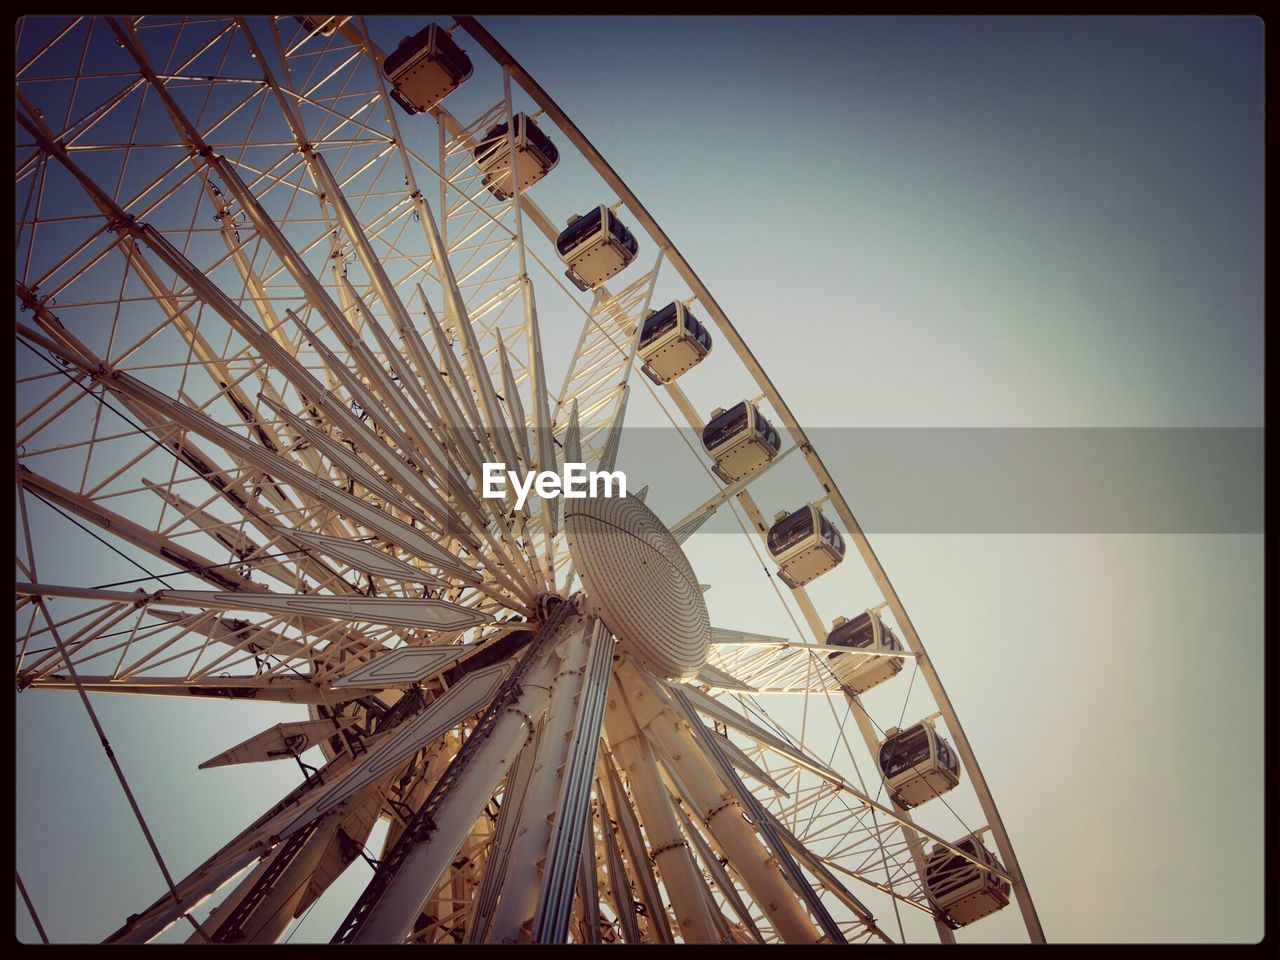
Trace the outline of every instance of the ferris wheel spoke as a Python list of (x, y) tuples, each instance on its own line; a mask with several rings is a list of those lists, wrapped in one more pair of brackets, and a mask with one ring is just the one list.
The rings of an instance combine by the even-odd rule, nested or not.
[(760, 692), (756, 688), (708, 662), (701, 667), (697, 676), (695, 682), (712, 689), (724, 691), (737, 691), (751, 693)]
[[(245, 518), (234, 521), (222, 521), (172, 491), (172, 487), (161, 486), (142, 477), (143, 486), (154, 493), (180, 514), (179, 519), (174, 522), (173, 527), (188, 521), (216, 541), (244, 566), (254, 569), (300, 592), (307, 590), (307, 583), (304, 576), (270, 559), (269, 548), (252, 539), (244, 530)], [(338, 577), (333, 576), (322, 579), (327, 584)]]
[[(701, 832), (695, 828), (684, 807), (674, 795), (668, 795), (685, 834), (693, 844), (703, 868), (727, 905), (737, 917), (742, 931), (750, 942), (763, 943), (764, 939), (738, 889), (728, 872)], [(722, 917), (726, 922), (728, 917)]]
[(542, 715), (550, 696), (550, 681), (585, 641), (586, 622), (572, 602), (561, 602), (538, 631), (530, 647), (490, 701), (484, 715), (434, 787), (335, 936), (335, 942), (400, 942), (409, 934), (426, 901), (467, 836), (467, 829), (490, 799), (505, 768), (536, 727), (534, 717)]
[(832, 942), (841, 943), (846, 942), (843, 933), (801, 873), (782, 837), (791, 835), (782, 824), (768, 816), (763, 806), (751, 792), (747, 790), (720, 746), (719, 738), (708, 736), (705, 726), (698, 717), (687, 695), (678, 688), (671, 688), (672, 700), (683, 712), (691, 730), (696, 731), (697, 742), (712, 762), (714, 768), (745, 809), (780, 863), (794, 890), (799, 892), (812, 915)]
[(278, 615), (310, 615), (339, 620), (356, 621), (394, 626), (420, 627), (432, 630), (457, 631), (486, 622), (486, 618), (475, 610), (438, 600), (350, 596), (339, 597), (310, 594), (283, 595), (266, 592), (251, 594), (245, 592), (225, 593), (210, 591), (164, 590), (151, 595), (144, 601), (163, 606), (198, 606), (208, 610), (245, 610)]
[(696, 688), (685, 685), (680, 689), (698, 711), (736, 729), (756, 742), (790, 758), (805, 768), (835, 784), (843, 784), (844, 778), (825, 764), (809, 756), (799, 749)]
[(505, 403), (508, 415), (506, 425), (516, 444), (516, 454), (518, 461), (528, 465), (533, 464), (529, 446), (525, 415), (518, 387), (508, 359), (507, 350), (500, 339), (498, 345)]
[[(175, 422), (217, 444), (230, 453), (240, 456), (272, 475), (282, 477), (296, 489), (305, 492), (395, 544), (429, 563), (440, 564), (442, 551), (436, 542), (417, 530), (283, 460), (274, 454), (242, 438), (203, 415), (168, 398), (127, 374), (117, 371), (110, 378), (109, 385), (113, 392), (119, 392), (156, 411), (165, 413)], [(523, 590), (508, 579), (507, 584), (520, 597)], [(489, 570), (501, 581), (506, 579), (499, 568)], [(211, 566), (206, 563), (192, 566)]]
[(489, 459), (493, 451), (488, 446), (488, 439), (481, 426), (481, 420), (474, 396), (467, 387), (467, 380), (458, 363), (449, 338), (440, 324), (436, 314), (420, 285), (415, 285), (416, 290), (438, 351), (445, 365), (443, 370), (439, 369), (426, 352), (425, 346), (407, 321), (401, 321), (398, 326), (402, 336), (411, 345), (420, 374), (432, 385), (432, 391), (453, 428), (453, 441), (467, 458), (467, 470), (473, 477), (482, 473), (481, 462)]
[(813, 856), (807, 847), (766, 809), (762, 808), (761, 815), (770, 821), (792, 855), (804, 863), (806, 868), (812, 872), (824, 888), (832, 893), (846, 906), (857, 915), (868, 937), (873, 936), (885, 943), (893, 943), (892, 939), (879, 927), (869, 908), (842, 883), (820, 858)]
[(430, 207), (423, 203), (421, 208), (422, 220), (431, 254), (440, 273), (445, 305), (445, 319), (461, 336), (474, 390), (478, 396), (484, 424), (492, 443), (496, 443), (504, 462), (511, 464), (517, 463), (514, 448), (499, 408), (496, 394), (472, 327), (465, 302), (459, 289), (449, 257)]
[[(244, 677), (223, 677), (193, 682), (181, 677), (163, 678), (150, 677), (121, 681), (108, 677), (85, 676), (80, 678), (80, 684), (86, 692), (151, 697), (198, 697), (300, 704), (325, 705), (332, 701), (332, 694), (303, 679)], [(53, 677), (40, 681), (36, 686), (48, 690), (76, 690), (78, 685), (72, 680)]]
[(225, 589), (265, 592), (268, 588), (229, 568), (197, 553), (167, 537), (162, 536), (95, 501), (78, 494), (36, 473), (24, 465), (19, 465), (18, 486), (59, 509), (65, 510), (109, 532), (115, 537), (177, 567), (171, 575), (175, 576), (184, 571)]
[[(111, 680), (131, 679), (143, 670), (194, 656), (186, 680), (208, 678), (215, 670), (253, 660), (256, 666), (255, 680), (271, 679), (295, 660), (314, 665), (334, 655), (332, 649), (318, 653), (312, 644), (332, 639), (341, 640), (344, 648), (354, 658), (385, 647), (381, 642), (342, 621), (302, 614), (290, 615), (294, 624), (312, 638), (310, 642), (286, 636), (273, 628), (286, 622), (283, 615), (261, 624), (214, 617), (207, 610), (199, 614), (172, 614), (154, 607), (189, 603), (163, 594), (101, 590), (46, 584), (19, 583), (15, 586), (19, 596), (67, 599), (106, 603), (140, 619), (132, 630), (114, 631), (115, 622), (104, 622), (107, 615), (77, 632), (71, 645), (63, 645), (68, 652), (88, 649), (103, 640), (126, 634), (129, 639), (105, 648), (98, 646), (73, 661), (80, 666), (119, 649), (122, 653)], [(174, 647), (190, 633), (225, 642), (228, 651), (200, 669), (197, 661), (208, 645), (207, 641), (194, 648)], [(19, 674), (20, 683), (37, 683), (68, 660), (44, 657)], [(133, 646), (146, 648), (137, 660), (125, 667), (126, 655)], [(144, 615), (163, 624), (142, 629)], [(280, 667), (273, 668), (262, 662), (266, 658), (277, 658)], [(87, 611), (70, 618), (69, 623), (88, 615)], [(252, 595), (235, 594), (239, 600)]]
[[(289, 316), (303, 332), (312, 348), (320, 355), (329, 369), (355, 399), (356, 403), (374, 424), (376, 433), (389, 442), (371, 438), (368, 430), (350, 426), (346, 436), (356, 442), (359, 448), (381, 462), (385, 469), (436, 519), (439, 531), (461, 538), (470, 538), (464, 523), (447, 506), (441, 496), (430, 489), (409, 463), (426, 443), (414, 443), (393, 419), (391, 414), (379, 412), (387, 409), (354, 374), (311, 330), (297, 315), (289, 311)], [(405, 413), (404, 420), (412, 422), (412, 418)]]
[(781, 797), (790, 797), (791, 793), (770, 774), (763, 766), (752, 759), (747, 753), (724, 734), (717, 731), (710, 731), (720, 738), (716, 742), (736, 768), (761, 783), (768, 787)]
[[(363, 319), (363, 328), (372, 332), (385, 359), (392, 369), (388, 374), (377, 363), (371, 352), (359, 339), (354, 329), (348, 328), (346, 334), (351, 348), (357, 349), (366, 377), (383, 381), (379, 393), (397, 406), (403, 423), (409, 425), (425, 419), (427, 431), (415, 431), (415, 438), (423, 441), (421, 448), (435, 468), (455, 488), (467, 489), (459, 471), (469, 469), (466, 462), (451, 462), (448, 453), (438, 437), (448, 437), (448, 423), (412, 372), (406, 360), (393, 346), (389, 334), (344, 276), (339, 286)], [(411, 410), (395, 388), (396, 384), (407, 391), (418, 409)], [(393, 321), (398, 329), (405, 329), (409, 322), (406, 312)]]
[[(533, 286), (528, 277), (522, 274), (520, 279), (525, 311), (524, 316), (524, 333), (528, 350), (526, 367), (530, 374), (531, 397), (534, 414), (534, 429), (536, 444), (536, 465), (539, 470), (553, 469), (556, 461), (552, 431), (552, 422), (550, 412), (550, 398), (546, 381), (543, 347)], [(553, 534), (555, 530), (557, 511), (555, 501), (551, 501), (548, 507), (544, 507), (547, 516), (546, 527)]]
[(370, 745), (346, 774), (312, 794), (298, 809), (283, 812), (263, 826), (259, 832), (285, 837), (307, 826), (317, 817), (325, 814), (400, 767), (402, 763), (465, 718), (473, 715), (496, 693), (503, 681), (511, 672), (511, 663), (506, 662), (484, 667), (467, 674), (459, 683), (431, 702), (424, 711), (404, 723), (376, 745)]
[[(580, 439), (580, 430), (576, 399), (571, 405), (568, 419), (564, 429), (562, 445), (563, 463), (583, 463)], [(573, 559), (567, 550), (562, 549), (552, 574), (562, 566), (564, 570), (564, 582), (566, 590), (570, 589), (575, 575)], [(547, 536), (545, 549), (549, 553), (554, 550), (555, 536)]]
[(575, 399), (571, 402), (563, 436), (563, 454), (565, 462), (582, 462), (581, 429), (577, 400)]
[(682, 835), (666, 791), (652, 747), (639, 728), (627, 694), (620, 689), (606, 719), (609, 745), (620, 767), (626, 772), (632, 800), (649, 845), (649, 857), (669, 894), (679, 933), (686, 942), (707, 942), (721, 939), (715, 918), (703, 896), (703, 879), (693, 860), (687, 842)]
[[(783, 844), (817, 876), (822, 879), (823, 887), (836, 894), (838, 898), (859, 915), (868, 933), (887, 941), (887, 937), (876, 926), (869, 910), (836, 880), (812, 851), (819, 838), (813, 831), (806, 831), (804, 843), (800, 841), (767, 806), (760, 804), (737, 780), (735, 790), (744, 804), (749, 806), (754, 820), (768, 824), (772, 830), (770, 845)], [(686, 700), (684, 707), (701, 741), (714, 746), (723, 756), (718, 762), (731, 779), (736, 781), (736, 776), (723, 763), (729, 763), (747, 773), (769, 783), (786, 796), (787, 792), (776, 785), (768, 775), (760, 771), (732, 741), (700, 725)], [(796, 888), (802, 892), (808, 888), (808, 884), (800, 884)]]
[(735, 799), (726, 801), (722, 792), (726, 789), (697, 744), (685, 729), (674, 723), (667, 700), (628, 664), (623, 662), (618, 671), (629, 681), (622, 688), (627, 691), (649, 689), (654, 695), (642, 699), (634, 693), (626, 697), (637, 724), (645, 733), (646, 740), (671, 773), (685, 799), (707, 826), (716, 844), (737, 868), (740, 877), (758, 906), (764, 909), (778, 936), (786, 942), (814, 942), (818, 937), (817, 929), (786, 883), (776, 860), (771, 860), (754, 831), (736, 812), (741, 802)]
[(619, 909), (634, 909), (633, 902), (644, 908), (644, 920), (648, 935), (644, 942), (672, 943), (672, 934), (664, 905), (653, 874), (647, 867), (648, 857), (637, 817), (639, 801), (631, 798), (624, 790), (617, 768), (625, 761), (610, 752), (602, 752), (600, 762), (604, 765), (608, 782), (608, 799), (601, 795), (601, 803), (606, 806), (609, 821), (616, 822), (621, 841), (620, 851), (625, 854), (627, 869), (619, 872), (621, 876), (629, 876), (634, 885), (637, 896), (633, 899), (631, 891), (624, 888), (619, 894), (627, 904), (618, 904)]
[[(398, 559), (377, 548), (361, 542), (293, 529), (289, 534), (290, 538), (301, 542), (328, 556), (363, 572), (369, 577), (378, 576), (390, 581), (418, 583), (433, 586), (449, 586), (448, 581)], [(442, 550), (436, 559), (454, 575), (461, 575), (460, 579), (469, 578), (470, 573), (467, 568), (456, 565), (454, 555)]]
[[(172, 612), (148, 605), (146, 612), (149, 617), (204, 636), (223, 645), (227, 650), (197, 670), (194, 666), (187, 676), (189, 680), (209, 679), (217, 671), (253, 661), (256, 678), (295, 674), (300, 667), (307, 667), (309, 679), (324, 679), (325, 668), (340, 657), (339, 649), (353, 660), (375, 656), (386, 648), (382, 641), (341, 623), (331, 623), (311, 618), (295, 618), (298, 625), (307, 631), (301, 638), (283, 633), (286, 623), (278, 617), (261, 623), (238, 618), (220, 617), (208, 612), (194, 614)], [(155, 656), (152, 652), (126, 669), (117, 669), (115, 677), (128, 680), (151, 666), (146, 659)]]
[(792, 445), (779, 453), (775, 458), (758, 470), (734, 482), (723, 487), (710, 497), (700, 506), (691, 511), (684, 517), (670, 526), (671, 531), (678, 541), (682, 542), (715, 514), (719, 508), (747, 489), (754, 482), (798, 448)]
[(597, 468), (603, 471), (613, 471), (616, 466), (618, 454), (621, 446), (622, 433), (630, 392), (630, 385), (624, 382), (620, 388), (617, 402), (611, 421), (608, 425), (606, 437), (596, 461)]
[[(294, 431), (301, 441), (320, 454), (335, 468), (359, 484), (367, 491), (381, 497), (388, 505), (393, 504), (414, 520), (426, 524), (428, 520), (419, 506), (413, 503), (394, 485), (358, 455), (363, 452), (371, 461), (381, 461), (384, 466), (391, 462), (389, 456), (379, 450), (375, 441), (366, 441), (367, 431), (350, 428), (350, 434), (344, 433), (343, 439), (349, 443), (351, 449), (345, 449), (342, 444), (287, 410), (281, 401), (264, 395), (260, 398), (270, 410)], [(419, 489), (415, 485), (405, 484), (411, 487), (419, 500), (427, 505), (442, 526), (449, 521), (461, 526), (450, 510), (433, 494)], [(403, 480), (402, 471), (387, 469), (398, 480)], [(450, 554), (450, 560), (441, 562), (455, 562)], [(302, 444), (294, 444), (293, 449)]]

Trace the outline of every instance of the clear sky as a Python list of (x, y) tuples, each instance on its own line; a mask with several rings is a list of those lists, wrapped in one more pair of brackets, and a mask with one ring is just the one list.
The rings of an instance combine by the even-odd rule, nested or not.
[[(569, 114), (652, 213), (718, 299), (805, 427), (1260, 427), (1263, 423), (1263, 23), (1252, 18), (844, 18), (492, 18), (482, 21)], [(1188, 534), (1172, 528), (1150, 533), (876, 533), (871, 540), (928, 647), (993, 789), (1051, 941), (1253, 941), (1262, 935), (1262, 532)], [(18, 782), (18, 864), (54, 938), (101, 939), (124, 919), (68, 868), (68, 860), (112, 856), (109, 837), (135, 828), (87, 723), (64, 694), (25, 693), (17, 715), (18, 771), (42, 771)], [(205, 856), (206, 847), (183, 843), (192, 832), (227, 835), (294, 783), (297, 771), (266, 763), (191, 777), (194, 764), (278, 720), (270, 706), (165, 702), (165, 730), (145, 705), (97, 697), (115, 749), (129, 772), (146, 770), (147, 814), (178, 876)], [(781, 630), (710, 535), (689, 543), (694, 569), (714, 571), (708, 602), (717, 625)], [(136, 910), (161, 893), (154, 867), (121, 865)], [(541, 185), (549, 214), (560, 220), (589, 206), (553, 177)], [(1019, 938), (1012, 907), (961, 939)], [(734, 399), (710, 376), (688, 387), (701, 409)], [(421, 24), (415, 20), (370, 23), (385, 48)], [(334, 923), (318, 914), (293, 939), (328, 939)], [(842, 598), (818, 582), (813, 592), (823, 612), (842, 610)], [(856, 514), (860, 479), (853, 469), (837, 477)], [(349, 890), (364, 886), (355, 868), (342, 880)], [(19, 935), (32, 935), (19, 902)]]

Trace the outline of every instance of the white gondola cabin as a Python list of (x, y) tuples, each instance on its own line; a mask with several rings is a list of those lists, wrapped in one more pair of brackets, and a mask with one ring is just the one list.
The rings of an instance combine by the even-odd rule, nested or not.
[(727, 410), (721, 408), (714, 410), (702, 433), (702, 442), (705, 450), (715, 462), (712, 469), (718, 478), (727, 484), (735, 482), (761, 469), (778, 455), (781, 445), (781, 439), (777, 431), (752, 403), (744, 401)]
[(901, 807), (910, 809), (954, 788), (960, 781), (960, 760), (954, 749), (929, 723), (921, 722), (903, 730), (891, 726), (879, 749), (877, 759), (880, 770), (893, 798)]
[(634, 235), (607, 206), (602, 205), (586, 215), (573, 217), (564, 231), (559, 234), (556, 245), (559, 257), (569, 267), (565, 274), (579, 289), (585, 291), (594, 289), (629, 265), (637, 255), (638, 245)]
[(840, 563), (844, 556), (845, 545), (842, 537), (816, 506), (807, 504), (789, 515), (786, 511), (778, 512), (767, 536), (767, 547), (780, 568), (778, 575), (788, 586), (794, 588), (808, 584)]
[(674, 302), (661, 309), (650, 313), (644, 321), (638, 346), (638, 354), (642, 362), (642, 370), (655, 384), (662, 385), (672, 381), (702, 361), (710, 351), (712, 342), (709, 332), (681, 302)]
[(845, 693), (850, 696), (859, 695), (898, 674), (903, 669), (904, 657), (891, 655), (903, 650), (901, 643), (879, 617), (868, 611), (852, 619), (841, 617), (834, 621), (833, 626), (826, 639), (826, 644), (865, 652), (861, 654), (833, 652), (828, 655), (829, 666)]
[(472, 74), (472, 63), (467, 55), (439, 25), (433, 23), (413, 36), (404, 38), (395, 50), (387, 55), (383, 63), (383, 72), (391, 87), (390, 95), (409, 115), (431, 109)]
[[(940, 845), (935, 845), (926, 862), (924, 887), (928, 899), (939, 917), (953, 928), (967, 925), (1007, 906), (1010, 900), (1011, 886), (1007, 880)], [(971, 834), (952, 845), (986, 866), (1003, 872), (1003, 868), (995, 855), (986, 848), (979, 836)]]
[(520, 191), (524, 191), (545, 176), (558, 163), (559, 153), (554, 144), (532, 119), (522, 113), (514, 114), (514, 135), (508, 140), (508, 125), (504, 122), (492, 127), (472, 152), (483, 175), (483, 183), (498, 200), (508, 200), (512, 195), (513, 190), (511, 157), (514, 152)]

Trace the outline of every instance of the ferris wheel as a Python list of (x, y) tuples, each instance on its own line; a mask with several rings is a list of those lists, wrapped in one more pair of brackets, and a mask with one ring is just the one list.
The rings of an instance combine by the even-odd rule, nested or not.
[[(1032, 941), (1044, 939), (1025, 880), (978, 761), (919, 636), (836, 482), (766, 371), (671, 239), (562, 109), (474, 18), (419, 23), (396, 46), (360, 16), (25, 18), (16, 34), (16, 679), (19, 713), (51, 698), (92, 725), (119, 793), (96, 801), (126, 806), (132, 823), (97, 866), (96, 891), (120, 915), (104, 941), (272, 942), (286, 937), (341, 879), (363, 871), (354, 895), (330, 912), (333, 942), (853, 942), (976, 937), (1003, 907)], [(100, 716), (108, 692), (141, 698), (156, 710), (193, 699), (226, 711), (277, 704), (276, 722), (214, 755), (184, 757), (214, 807), (227, 770), (286, 770), (293, 779), (235, 834), (193, 828), (175, 851), (151, 826), (168, 788), (147, 776), (148, 755), (182, 748), (165, 730), (126, 756)], [(660, 468), (629, 461), (625, 416), (642, 408), (665, 420), (672, 449)], [(19, 854), (18, 889), (42, 937), (73, 904), (41, 902), (30, 877), (58, 871), (46, 854)], [(142, 902), (112, 881), (112, 862), (152, 862), (163, 880)], [(701, 544), (711, 520), (737, 533)], [(746, 599), (735, 565), (756, 571)], [(19, 781), (40, 780), (39, 763), (26, 761)], [(789, 501), (765, 499), (783, 477)], [(590, 489), (570, 495), (577, 466)]]

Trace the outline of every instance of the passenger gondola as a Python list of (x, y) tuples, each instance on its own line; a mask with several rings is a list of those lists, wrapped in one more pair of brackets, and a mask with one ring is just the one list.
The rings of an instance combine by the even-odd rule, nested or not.
[(633, 234), (607, 206), (602, 205), (586, 215), (573, 217), (564, 231), (559, 234), (556, 245), (559, 257), (569, 267), (565, 274), (579, 289), (585, 291), (594, 289), (619, 272), (634, 260), (638, 251), (638, 244)]
[(638, 354), (642, 362), (642, 370), (655, 384), (662, 385), (672, 381), (702, 361), (710, 351), (712, 342), (709, 332), (681, 302), (672, 302), (660, 310), (651, 312), (644, 321), (638, 346)]
[(894, 727), (889, 729), (885, 740), (881, 743), (877, 758), (880, 770), (894, 800), (903, 808), (910, 809), (954, 788), (960, 781), (960, 760), (953, 747), (925, 721), (903, 730)]
[[(926, 862), (924, 885), (926, 895), (937, 916), (953, 928), (967, 925), (1007, 906), (1010, 900), (1011, 886), (1007, 880), (940, 845), (935, 845)], [(1003, 872), (1004, 868), (994, 854), (988, 850), (977, 834), (970, 834), (952, 845), (986, 866)]]
[(410, 115), (432, 108), (470, 76), (473, 69), (471, 61), (446, 30), (433, 22), (413, 36), (404, 38), (394, 52), (387, 55), (383, 63), (383, 72), (391, 86), (390, 95)]
[(795, 588), (809, 583), (841, 562), (845, 551), (845, 545), (842, 537), (816, 506), (808, 503), (793, 513), (779, 512), (767, 536), (767, 547), (780, 568), (778, 575), (789, 587)]
[(864, 655), (833, 652), (828, 655), (829, 665), (845, 693), (850, 696), (859, 695), (898, 674), (904, 666), (904, 657), (887, 655), (904, 650), (900, 642), (886, 624), (876, 615), (868, 611), (852, 619), (841, 617), (836, 619), (826, 639), (828, 645), (864, 651)]
[(715, 461), (712, 470), (719, 479), (728, 484), (744, 478), (762, 468), (779, 454), (781, 439), (777, 431), (752, 403), (743, 401), (726, 411), (722, 408), (714, 410), (702, 433), (702, 442), (705, 450)]
[(498, 200), (508, 200), (513, 193), (511, 154), (514, 149), (516, 160), (515, 165), (519, 179), (519, 188), (522, 192), (544, 177), (558, 162), (559, 152), (551, 140), (532, 119), (522, 113), (514, 114), (514, 135), (508, 140), (508, 125), (504, 122), (492, 127), (472, 152), (483, 175), (483, 183)]

